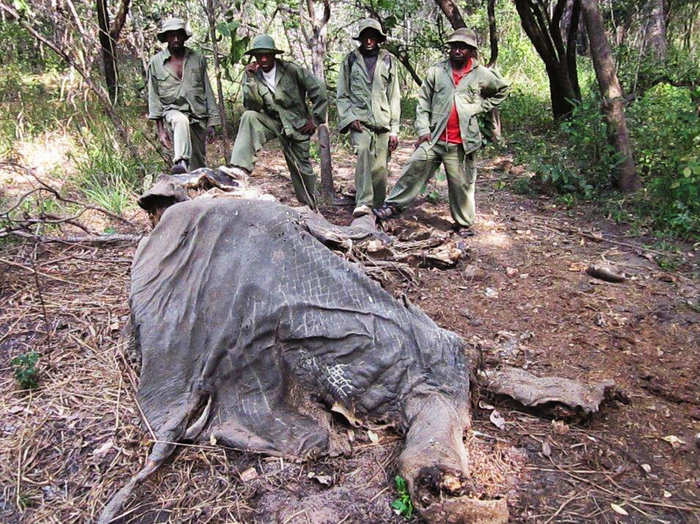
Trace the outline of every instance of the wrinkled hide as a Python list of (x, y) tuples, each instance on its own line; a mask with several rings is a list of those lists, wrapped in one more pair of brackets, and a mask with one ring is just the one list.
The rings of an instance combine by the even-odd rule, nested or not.
[[(462, 340), (455, 334), (440, 328), (419, 309), (390, 295), (359, 268), (336, 255), (310, 234), (303, 215), (279, 203), (221, 198), (184, 201), (168, 208), (151, 235), (140, 243), (133, 262), (131, 296), (132, 321), (142, 362), (139, 402), (157, 440), (146, 468), (150, 471), (173, 451), (172, 443), (186, 438), (204, 442), (214, 441), (237, 449), (301, 459), (328, 452), (330, 439), (327, 407), (360, 420), (390, 422), (406, 434), (406, 445), (398, 463), (415, 497), (428, 483), (432, 486), (416, 503), (430, 521), (469, 522), (481, 509), (464, 510), (471, 499), (463, 496), (468, 464), (461, 436), (469, 421), (469, 373)], [(130, 493), (125, 487), (108, 505), (101, 521), (106, 523)], [(496, 523), (508, 512), (504, 500), (496, 500)], [(459, 495), (463, 506), (443, 507), (443, 499)]]

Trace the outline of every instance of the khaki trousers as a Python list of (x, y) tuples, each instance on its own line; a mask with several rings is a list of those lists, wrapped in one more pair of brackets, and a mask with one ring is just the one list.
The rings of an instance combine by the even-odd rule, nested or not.
[(375, 132), (364, 129), (360, 132), (351, 130), (351, 142), (357, 155), (355, 175), (356, 202), (355, 208), (363, 205), (377, 209), (383, 204), (386, 196), (386, 191), (388, 171), (387, 165), (388, 157), (389, 132)]
[(449, 201), (451, 214), (456, 224), (464, 227), (472, 225), (476, 217), (475, 194), (476, 168), (475, 163), (475, 152), (465, 155), (462, 144), (449, 144), (440, 140), (431, 147), (428, 142), (424, 142), (414, 151), (396, 184), (391, 191), (386, 202), (401, 208), (406, 206), (417, 197), (426, 184), (435, 173), (441, 163), (444, 165), (447, 177)]
[(181, 160), (186, 160), (191, 171), (202, 167), (206, 167), (206, 128), (199, 120), (190, 120), (189, 116), (177, 110), (168, 110), (163, 113), (163, 119), (171, 135), (173, 143), (173, 164)]
[(252, 111), (245, 111), (241, 117), (237, 136), (233, 148), (229, 164), (252, 172), (256, 161), (257, 153), (261, 150), (265, 143), (274, 138), (279, 138), (282, 146), (285, 158), (291, 177), (297, 200), (313, 209), (317, 208), (315, 192), (316, 180), (309, 158), (310, 144), (310, 139), (296, 140), (284, 135), (281, 123), (263, 113)]

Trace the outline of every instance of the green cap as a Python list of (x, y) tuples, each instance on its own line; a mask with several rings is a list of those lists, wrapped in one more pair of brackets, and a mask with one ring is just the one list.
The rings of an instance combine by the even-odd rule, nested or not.
[(381, 38), (377, 41), (380, 43), (385, 41), (387, 37), (382, 30), (382, 28), (378, 21), (374, 19), (364, 19), (359, 22), (357, 32), (353, 39), (358, 40), (360, 39), (360, 36), (364, 30), (369, 29), (375, 29), (379, 34)]
[(478, 48), (476, 33), (470, 29), (464, 28), (459, 28), (453, 32), (447, 41), (447, 43), (455, 43), (460, 42), (465, 44), (474, 48)]
[(253, 39), (250, 49), (245, 52), (246, 55), (265, 54), (282, 54), (284, 51), (277, 49), (273, 38), (270, 35), (264, 34), (258, 36)]
[(186, 35), (186, 39), (190, 38), (192, 34), (186, 23), (184, 19), (177, 17), (170, 17), (163, 22), (161, 28), (157, 33), (157, 37), (160, 42), (166, 42), (166, 33), (173, 31), (184, 30)]

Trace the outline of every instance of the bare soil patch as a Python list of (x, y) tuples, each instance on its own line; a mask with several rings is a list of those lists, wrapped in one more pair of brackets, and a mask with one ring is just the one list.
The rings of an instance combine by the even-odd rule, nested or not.
[[(515, 176), (510, 159), (482, 160), (477, 191), (479, 211), (475, 237), (465, 240), (470, 254), (456, 269), (420, 269), (412, 282), (395, 275), (388, 286), (395, 295), (405, 295), (443, 327), (455, 331), (468, 342), (475, 364), (500, 362), (522, 367), (538, 375), (554, 375), (586, 381), (614, 379), (628, 400), (609, 403), (590, 421), (561, 421), (549, 414), (518, 408), (504, 399), (479, 397), (475, 402), (473, 427), (465, 433), (475, 478), (492, 492), (508, 496), (512, 522), (700, 522), (698, 443), (700, 411), (699, 363), (700, 315), (697, 250), (687, 246), (674, 271), (664, 270), (654, 260), (658, 253), (645, 245), (649, 239), (632, 237), (620, 226), (596, 216), (596, 209), (563, 209), (548, 199), (532, 199), (512, 194), (501, 186)], [(143, 427), (135, 394), (138, 378), (120, 332), (128, 316), (128, 278), (134, 244), (109, 245), (5, 243), (0, 248), (0, 413), (0, 519), (4, 522), (92, 522), (112, 493), (142, 466), (149, 450), (149, 428)], [(389, 429), (374, 429), (377, 437), (338, 418), (335, 429), (352, 434), (352, 453), (301, 464), (209, 446), (182, 445), (173, 460), (137, 489), (120, 522), (396, 523), (406, 521), (389, 507), (397, 495), (393, 482), (402, 437)], [(386, 230), (402, 237), (422, 232), (427, 225), (444, 233), (451, 230), (445, 183), (437, 183), (432, 201), (422, 199), (400, 217), (385, 224)], [(252, 182), (291, 205), (296, 203), (281, 152), (273, 147), (262, 155)], [(40, 388), (33, 393), (17, 389), (9, 359), (32, 350), (40, 351)], [(589, 263), (610, 263), (629, 277), (619, 285), (595, 279), (584, 273)], [(342, 193), (351, 194), (353, 158), (340, 154), (336, 160), (336, 185)], [(330, 221), (348, 225), (353, 203), (346, 206), (323, 206), (323, 213)], [(404, 143), (391, 162), (394, 183), (411, 145)], [(499, 430), (489, 419), (494, 407), (505, 418), (505, 429)], [(133, 219), (145, 230), (145, 216)], [(125, 233), (123, 223), (112, 227)]]

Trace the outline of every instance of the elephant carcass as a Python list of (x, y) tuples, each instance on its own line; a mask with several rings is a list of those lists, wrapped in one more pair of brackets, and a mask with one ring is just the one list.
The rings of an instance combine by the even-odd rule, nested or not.
[[(146, 469), (154, 470), (172, 451), (174, 443), (186, 438), (204, 442), (214, 441), (240, 450), (305, 459), (329, 451), (329, 425), (310, 399), (319, 399), (328, 407), (335, 405), (363, 421), (389, 421), (406, 434), (406, 445), (399, 459), (399, 468), (408, 481), (417, 508), (432, 522), (503, 522), (508, 519), (505, 500), (483, 501), (469, 496), (466, 453), (462, 441), (463, 430), (469, 425), (469, 369), (462, 340), (454, 333), (440, 328), (418, 308), (394, 298), (354, 265), (342, 259), (310, 235), (299, 212), (275, 202), (229, 199), (196, 199), (169, 206), (150, 236), (140, 243), (132, 265), (131, 304), (133, 329), (142, 360), (139, 402), (157, 440)], [(109, 515), (126, 497), (118, 493), (103, 515)]]

